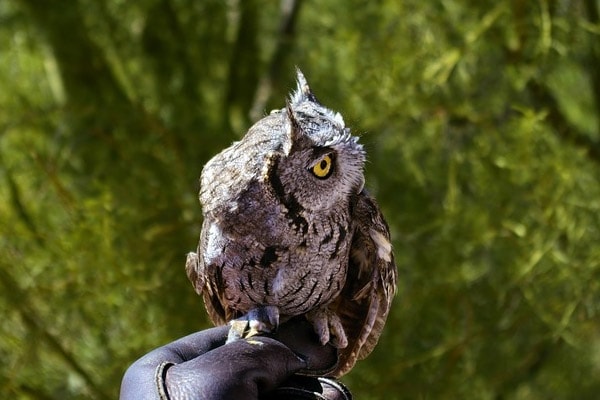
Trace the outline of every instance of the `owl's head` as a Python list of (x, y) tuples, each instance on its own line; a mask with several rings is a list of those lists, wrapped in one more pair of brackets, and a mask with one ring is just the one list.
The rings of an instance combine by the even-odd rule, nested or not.
[(301, 71), (297, 69), (297, 88), (290, 96), (285, 108), (276, 112), (283, 120), (281, 137), (283, 141), (280, 153), (275, 156), (267, 177), (278, 196), (292, 198), (301, 208), (312, 210), (326, 210), (338, 205), (347, 204), (348, 199), (361, 191), (364, 184), (363, 166), (365, 161), (365, 153), (356, 136), (352, 136), (341, 115), (323, 106), (314, 95)]
[(250, 217), (267, 206), (274, 196), (276, 201), (283, 203), (291, 215), (301, 210), (321, 211), (328, 213), (334, 210), (346, 210), (351, 197), (360, 192), (364, 184), (363, 167), (365, 160), (365, 153), (357, 138), (351, 135), (340, 114), (329, 109), (320, 104), (308, 85), (302, 73), (297, 70), (297, 89), (290, 95), (285, 108), (273, 112), (255, 123), (241, 140), (234, 143), (211, 159), (203, 169), (199, 196), (205, 216), (221, 219), (231, 217), (232, 221), (238, 221), (242, 214)]

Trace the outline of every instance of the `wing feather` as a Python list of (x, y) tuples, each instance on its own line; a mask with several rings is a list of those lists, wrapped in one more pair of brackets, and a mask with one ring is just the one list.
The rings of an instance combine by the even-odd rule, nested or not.
[(359, 195), (353, 213), (353, 219), (355, 223), (354, 234), (350, 254), (348, 274), (346, 283), (336, 305), (336, 312), (340, 317), (349, 341), (348, 346), (341, 350), (339, 364), (333, 375), (340, 376), (348, 372), (359, 359), (363, 359), (371, 353), (378, 341), (388, 315), (393, 297), (396, 291), (397, 272), (392, 251), (389, 229), (376, 202), (364, 189)]
[[(204, 225), (200, 237), (200, 243), (198, 247), (198, 253), (191, 252), (187, 254), (185, 269), (188, 277), (197, 293), (203, 297), (205, 307), (210, 319), (216, 326), (225, 324), (231, 317), (224, 308), (220, 295), (221, 289), (224, 286), (218, 282), (221, 280), (220, 274), (214, 274), (215, 280), (211, 280), (209, 275), (207, 275), (207, 269), (202, 257), (198, 255), (202, 248), (206, 239), (205, 233), (208, 229)], [(213, 272), (216, 268), (207, 268)]]

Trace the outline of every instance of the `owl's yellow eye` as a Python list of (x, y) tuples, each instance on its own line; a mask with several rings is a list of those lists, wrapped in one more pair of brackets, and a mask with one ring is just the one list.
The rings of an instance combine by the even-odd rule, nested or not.
[(325, 179), (329, 177), (333, 171), (333, 159), (332, 154), (326, 154), (317, 162), (313, 165), (311, 171), (316, 177), (321, 179)]

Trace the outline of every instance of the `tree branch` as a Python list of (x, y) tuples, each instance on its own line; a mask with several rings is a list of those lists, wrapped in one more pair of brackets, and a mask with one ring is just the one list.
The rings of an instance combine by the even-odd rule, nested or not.
[(40, 30), (44, 34), (52, 48), (57, 61), (67, 94), (70, 103), (85, 107), (92, 103), (110, 104), (115, 103), (128, 103), (127, 98), (118, 83), (100, 48), (91, 40), (83, 21), (78, 0), (68, 7), (63, 7), (60, 1), (34, 0), (20, 0), (24, 5)]
[(547, 120), (551, 125), (556, 133), (564, 140), (585, 150), (589, 158), (595, 162), (600, 163), (600, 143), (596, 141), (584, 134), (577, 132), (561, 112), (557, 101), (547, 87), (541, 83), (531, 80), (527, 85), (530, 92), (538, 105), (546, 108), (548, 112)]
[[(600, 54), (600, 40), (597, 38), (590, 38), (590, 51), (588, 55), (589, 59), (588, 65), (587, 65), (592, 83), (592, 94), (594, 98), (596, 106), (598, 119), (598, 124), (597, 128), (600, 135)], [(585, 6), (588, 17), (590, 23), (596, 26), (600, 25), (600, 12), (598, 8), (598, 2), (595, 0), (585, 0)]]
[(281, 78), (280, 72), (285, 61), (287, 54), (290, 50), (294, 38), (295, 28), (300, 9), (301, 0), (281, 0), (280, 24), (277, 44), (265, 73), (262, 76), (256, 88), (253, 103), (249, 113), (251, 120), (255, 121), (259, 119), (265, 111), (267, 103), (272, 93), (274, 87)]
[[(28, 231), (30, 232), (39, 246), (44, 247), (44, 239), (37, 228), (32, 217), (31, 217), (22, 200), (20, 190), (10, 170), (5, 167), (5, 174), (8, 184), (11, 204), (16, 214), (23, 223)], [(0, 153), (0, 167), (2, 164), (2, 156)]]
[(240, 14), (237, 33), (228, 66), (229, 70), (226, 93), (224, 100), (227, 119), (224, 123), (232, 130), (242, 129), (240, 125), (246, 125), (246, 112), (250, 106), (258, 77), (258, 57), (257, 26), (257, 12), (258, 6), (254, 0), (243, 0), (239, 2)]
[(110, 399), (111, 397), (101, 389), (99, 385), (94, 380), (91, 374), (87, 372), (83, 366), (79, 364), (75, 357), (63, 346), (58, 338), (46, 329), (39, 321), (40, 319), (30, 302), (26, 292), (22, 290), (15, 279), (8, 271), (5, 265), (0, 268), (0, 284), (4, 285), (3, 295), (18, 312), (23, 322), (29, 330), (39, 336), (48, 345), (49, 349), (56, 353), (66, 364), (84, 380), (90, 389), (98, 399)]

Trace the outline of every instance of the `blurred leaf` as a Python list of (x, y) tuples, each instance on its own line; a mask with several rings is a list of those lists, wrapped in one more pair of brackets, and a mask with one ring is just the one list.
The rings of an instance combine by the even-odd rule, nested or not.
[(0, 376), (0, 398), (115, 398), (123, 372), (132, 361), (155, 347), (209, 325), (201, 302), (183, 272), (185, 254), (196, 246), (202, 215), (197, 201), (198, 177), (207, 159), (244, 133), (254, 116), (282, 107), (294, 81), (294, 65), (301, 67), (321, 101), (341, 113), (368, 150), (367, 187), (377, 196), (392, 231), (401, 287), (377, 350), (344, 378), (357, 398), (592, 399), (600, 390), (600, 120), (598, 2), (438, 1), (345, 0), (274, 2), (140, 0), (135, 2), (8, 0), (0, 3), (0, 243), (2, 275), (0, 353), (6, 366)]

